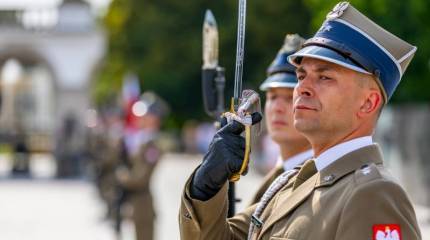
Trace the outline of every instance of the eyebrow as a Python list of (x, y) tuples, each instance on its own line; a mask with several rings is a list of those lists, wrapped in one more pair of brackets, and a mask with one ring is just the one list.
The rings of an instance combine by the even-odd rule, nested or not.
[(302, 66), (301, 66), (297, 68), (296, 69), (296, 73), (306, 73), (306, 72)]
[[(314, 71), (319, 73), (327, 71), (333, 70), (333, 68), (329, 66), (325, 65), (321, 65), (323, 66), (318, 66)], [(306, 73), (306, 70), (301, 66), (296, 69), (296, 73)]]

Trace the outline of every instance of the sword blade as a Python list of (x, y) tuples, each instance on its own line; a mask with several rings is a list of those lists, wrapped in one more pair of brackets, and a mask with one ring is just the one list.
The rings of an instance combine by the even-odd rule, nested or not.
[(219, 40), (217, 24), (214, 16), (210, 10), (207, 10), (205, 14), (205, 18), (203, 26), (203, 69), (216, 69), (218, 66), (218, 50)]
[(244, 50), (245, 34), (246, 12), (246, 0), (239, 0), (238, 20), (237, 37), (236, 61), (235, 75), (234, 96), (234, 105), (235, 110), (237, 110), (242, 89), (242, 76), (243, 72)]

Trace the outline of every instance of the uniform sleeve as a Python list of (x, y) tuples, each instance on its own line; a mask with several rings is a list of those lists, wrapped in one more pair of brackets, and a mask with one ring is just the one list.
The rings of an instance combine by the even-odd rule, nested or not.
[(179, 215), (180, 235), (182, 240), (226, 240), (241, 239), (245, 240), (247, 236), (251, 215), (255, 209), (254, 205), (237, 214), (232, 218), (227, 218), (228, 206), (227, 191), (228, 193), (228, 184), (226, 183), (216, 195), (207, 201), (202, 201), (191, 198), (189, 192), (190, 184), (192, 177), (187, 182), (182, 197)]
[(375, 179), (369, 182), (361, 184), (355, 189), (351, 193), (342, 212), (335, 239), (340, 240), (347, 239), (352, 240), (373, 239), (377, 239), (376, 234), (385, 236), (387, 230), (393, 231), (393, 237), (398, 231), (394, 229), (399, 227), (400, 231), (401, 239), (422, 239), (413, 207), (404, 190), (398, 185), (391, 181), (380, 179)]

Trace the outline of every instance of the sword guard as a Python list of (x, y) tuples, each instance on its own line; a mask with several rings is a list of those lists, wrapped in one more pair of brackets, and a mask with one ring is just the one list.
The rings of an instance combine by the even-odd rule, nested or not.
[(245, 125), (245, 143), (246, 141), (245, 149), (245, 153), (244, 160), (243, 160), (241, 168), (238, 173), (233, 174), (230, 178), (229, 180), (232, 182), (235, 182), (239, 180), (241, 175), (244, 173), (248, 166), (250, 154), (251, 146), (251, 125)]
[[(227, 118), (227, 122), (230, 122), (234, 120), (242, 123), (245, 127), (245, 131), (244, 135), (245, 139), (245, 154), (240, 171), (232, 175), (229, 180), (232, 182), (235, 182), (239, 180), (241, 175), (245, 172), (248, 167), (251, 149), (252, 140), (252, 136), (260, 134), (261, 126), (259, 122), (256, 126), (252, 126), (252, 120), (251, 113), (256, 112), (261, 112), (260, 98), (258, 93), (252, 90), (243, 90), (241, 99), (236, 99), (232, 98), (231, 105), (231, 111), (223, 114), (223, 116)], [(238, 106), (237, 111), (235, 111), (235, 106)], [(255, 128), (256, 128), (256, 131), (250, 131)]]

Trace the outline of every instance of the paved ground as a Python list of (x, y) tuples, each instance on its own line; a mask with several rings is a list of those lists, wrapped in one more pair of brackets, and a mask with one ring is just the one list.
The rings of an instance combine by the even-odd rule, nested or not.
[[(32, 172), (35, 177), (33, 180), (27, 179), (2, 179), (0, 182), (0, 239), (11, 240), (47, 240), (51, 239), (74, 240), (78, 239), (111, 240), (114, 236), (108, 222), (103, 220), (103, 205), (97, 197), (95, 190), (91, 184), (87, 181), (81, 180), (67, 180), (61, 181), (55, 180), (51, 180), (55, 169), (52, 163), (52, 159), (45, 156), (40, 156), (35, 158), (32, 167)], [(3, 157), (0, 160), (0, 173), (3, 177), (7, 174), (8, 166), (8, 160)]]
[[(38, 178), (34, 180), (0, 178), (0, 239), (11, 240), (48, 240), (52, 239), (71, 240), (111, 240), (115, 239), (109, 222), (103, 220), (104, 210), (103, 205), (98, 198), (95, 190), (89, 182), (82, 180), (59, 181), (50, 179), (55, 169), (50, 158), (45, 156), (36, 156), (32, 168), (33, 174)], [(179, 205), (180, 195), (185, 181), (192, 170), (199, 162), (199, 156), (175, 155), (168, 155), (160, 165), (155, 174), (153, 187), (155, 194), (158, 217), (157, 222), (157, 240), (166, 240), (179, 239), (178, 232), (177, 216)], [(237, 207), (241, 209), (252, 193), (251, 189), (262, 179), (252, 171), (248, 176), (239, 182), (237, 193), (245, 200)], [(424, 240), (430, 240), (430, 224), (425, 220), (430, 214), (429, 209), (420, 206), (416, 206), (417, 213), (422, 229)], [(125, 228), (123, 239), (128, 240), (134, 239), (131, 222), (126, 222), (123, 227)], [(0, 177), (6, 175), (8, 170), (8, 160), (0, 156)]]

